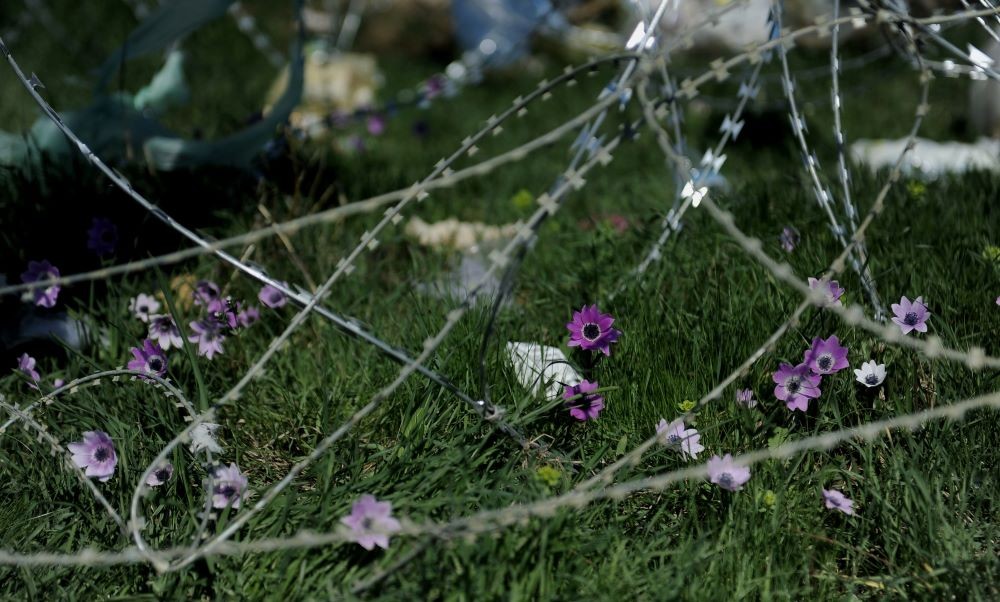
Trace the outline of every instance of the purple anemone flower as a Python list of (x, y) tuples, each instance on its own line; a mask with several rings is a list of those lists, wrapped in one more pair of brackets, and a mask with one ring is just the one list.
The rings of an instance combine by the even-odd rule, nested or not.
[(565, 325), (570, 332), (570, 340), (567, 344), (572, 347), (578, 346), (585, 350), (593, 350), (598, 349), (606, 355), (610, 355), (610, 345), (618, 340), (621, 332), (613, 328), (614, 318), (609, 314), (602, 314), (596, 304), (589, 307), (585, 306), (579, 311), (573, 313), (573, 320)]
[[(275, 309), (284, 306), (287, 302), (287, 297), (281, 290), (269, 284), (262, 287), (258, 295), (258, 298), (262, 304), (269, 308)], [(287, 287), (287, 283), (282, 283), (283, 285)]]
[(211, 319), (215, 320), (219, 325), (222, 330), (236, 330), (240, 325), (238, 318), (239, 302), (234, 302), (229, 296), (224, 299), (218, 299), (213, 301), (207, 305), (207, 312)]
[[(27, 283), (37, 282), (60, 277), (59, 269), (46, 260), (40, 261), (29, 261), (28, 266), (28, 270), (21, 274), (22, 282)], [(58, 284), (54, 284), (41, 289), (32, 287), (31, 291), (35, 305), (50, 308), (55, 306), (61, 288)]]
[(794, 227), (789, 226), (784, 227), (779, 237), (779, 241), (782, 247), (786, 252), (791, 253), (799, 243), (800, 239), (799, 232)]
[(809, 366), (813, 373), (821, 375), (827, 375), (835, 373), (849, 366), (847, 358), (848, 349), (840, 345), (838, 336), (834, 335), (825, 340), (818, 337), (814, 338), (810, 349), (805, 352), (803, 363)]
[(366, 125), (368, 133), (373, 136), (379, 136), (385, 131), (386, 125), (385, 119), (380, 115), (374, 114), (368, 117)]
[(167, 368), (167, 358), (161, 347), (150, 339), (148, 338), (143, 340), (142, 346), (138, 348), (131, 348), (134, 359), (129, 362), (127, 366), (129, 370), (134, 370), (141, 371), (162, 377), (166, 374)]
[(823, 488), (822, 493), (826, 508), (838, 510), (848, 515), (853, 515), (854, 511), (853, 506), (854, 502), (841, 492), (833, 489), (829, 490)]
[(102, 482), (108, 481), (113, 474), (117, 463), (117, 457), (112, 440), (107, 433), (100, 431), (88, 431), (83, 433), (83, 441), (71, 443), (66, 446), (72, 454), (72, 461), (77, 467), (85, 469), (86, 476), (95, 477)]
[(199, 280), (196, 284), (192, 293), (195, 304), (207, 306), (213, 301), (218, 300), (221, 294), (218, 285), (211, 281), (205, 280)]
[(154, 341), (165, 351), (171, 348), (182, 349), (183, 343), (180, 331), (172, 317), (168, 315), (154, 315), (149, 318), (148, 338)]
[(780, 400), (785, 401), (788, 409), (804, 411), (808, 408), (808, 400), (820, 396), (819, 385), (821, 381), (821, 376), (812, 374), (809, 366), (803, 363), (793, 367), (786, 363), (781, 363), (778, 370), (772, 376), (773, 380), (777, 385), (774, 390), (775, 396)]
[(40, 380), (40, 373), (35, 369), (36, 363), (35, 358), (31, 357), (27, 353), (23, 353), (19, 358), (18, 363), (18, 370), (24, 374), (34, 382), (30, 386), (36, 389), (38, 388), (37, 384)]
[(242, 500), (246, 497), (248, 482), (247, 478), (240, 471), (236, 464), (230, 463), (228, 467), (221, 466), (217, 467), (213, 475), (212, 490), (212, 498), (213, 508), (222, 509), (230, 506), (235, 509), (239, 508)]
[(341, 519), (341, 523), (351, 529), (350, 540), (370, 551), (376, 546), (387, 549), (389, 542), (389, 537), (401, 529), (399, 521), (391, 516), (392, 512), (392, 503), (387, 501), (381, 502), (369, 494), (365, 494), (352, 505), (351, 513)]
[(604, 408), (604, 398), (600, 395), (593, 393), (600, 386), (597, 382), (582, 380), (579, 384), (565, 387), (563, 397), (568, 401), (564, 402), (572, 417), (581, 421), (593, 420), (598, 418), (599, 414)]
[(843, 305), (840, 300), (845, 291), (836, 280), (831, 280), (824, 283), (823, 281), (809, 276), (808, 281), (810, 290), (821, 290), (824, 296), (824, 300), (818, 304), (820, 307), (834, 305), (839, 306)]
[(143, 322), (149, 322), (151, 316), (157, 314), (161, 307), (161, 305), (157, 299), (151, 295), (140, 293), (134, 298), (130, 299), (129, 305), (129, 309), (137, 318)]
[(726, 453), (721, 459), (718, 455), (713, 456), (707, 463), (707, 468), (710, 481), (724, 489), (731, 491), (736, 491), (741, 490), (743, 485), (750, 479), (750, 468), (736, 464), (733, 460), (731, 454)]
[(154, 470), (145, 481), (146, 485), (153, 487), (157, 487), (164, 484), (169, 481), (172, 477), (174, 469), (170, 462), (165, 461)]
[(194, 334), (188, 336), (188, 340), (193, 343), (197, 342), (199, 346), (198, 353), (200, 356), (204, 356), (211, 360), (215, 354), (221, 354), (223, 350), (222, 344), (225, 338), (218, 322), (212, 319), (208, 319), (200, 321), (193, 321), (189, 325)]
[(90, 228), (87, 232), (88, 237), (87, 248), (100, 257), (110, 255), (115, 252), (119, 239), (117, 227), (111, 220), (104, 218), (94, 217)]
[(926, 323), (929, 318), (931, 313), (923, 302), (922, 297), (918, 297), (912, 302), (904, 295), (898, 304), (892, 304), (891, 309), (895, 315), (891, 320), (898, 325), (904, 335), (909, 333), (914, 330), (923, 333), (927, 332), (927, 327)]
[(237, 304), (241, 310), (237, 314), (237, 319), (240, 326), (247, 327), (256, 322), (260, 319), (260, 314), (259, 309), (255, 306), (249, 306), (245, 309), (242, 309), (242, 304)]
[(748, 388), (746, 389), (740, 389), (736, 391), (736, 402), (745, 407), (751, 409), (757, 407), (757, 401), (754, 397), (754, 392)]
[(656, 430), (660, 442), (666, 446), (672, 448), (693, 459), (697, 459), (697, 454), (705, 450), (704, 446), (700, 444), (700, 435), (696, 429), (686, 429), (682, 419), (678, 419), (668, 423), (665, 419), (661, 419)]

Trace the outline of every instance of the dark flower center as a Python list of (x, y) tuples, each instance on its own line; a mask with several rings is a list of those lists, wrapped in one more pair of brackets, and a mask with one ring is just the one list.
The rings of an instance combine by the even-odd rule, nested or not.
[(95, 460), (99, 462), (103, 462), (107, 460), (110, 455), (110, 450), (103, 446), (96, 449), (93, 456)]
[(151, 356), (148, 361), (147, 364), (150, 370), (154, 372), (160, 372), (163, 368), (163, 359), (159, 356)]
[(170, 476), (170, 472), (166, 468), (158, 470), (153, 474), (159, 482), (164, 483), (169, 480)]
[(233, 485), (226, 483), (228, 484), (221, 485), (216, 488), (216, 493), (217, 493), (227, 498), (233, 498), (237, 493), (236, 489)]
[(821, 370), (829, 370), (833, 364), (832, 356), (828, 355), (823, 355), (818, 359), (817, 363)]
[(598, 325), (594, 323), (588, 323), (583, 326), (582, 333), (587, 340), (592, 341), (596, 340), (600, 335), (600, 329)]
[(917, 315), (914, 311), (906, 313), (903, 321), (905, 325), (912, 326), (916, 325), (918, 320)]
[(797, 376), (794, 376), (786, 380), (785, 387), (787, 392), (794, 395), (800, 390), (801, 386), (801, 378)]
[(142, 314), (148, 313), (148, 306), (143, 304), (144, 305), (140, 305), (137, 307), (137, 311)]
[(674, 445), (678, 445), (681, 441), (681, 437), (676, 434), (670, 434), (667, 439), (669, 444)]
[(362, 528), (366, 530), (370, 530), (373, 526), (373, 519), (369, 517), (366, 517), (362, 519), (361, 524)]
[(877, 375), (873, 374), (870, 374), (866, 376), (865, 380), (866, 384), (870, 385), (874, 385), (878, 384), (878, 379)]
[(733, 477), (727, 472), (723, 472), (719, 477), (719, 484), (724, 487), (728, 488), (733, 486)]
[(280, 291), (275, 289), (271, 291), (269, 295), (269, 299), (271, 303), (279, 303), (285, 295)]

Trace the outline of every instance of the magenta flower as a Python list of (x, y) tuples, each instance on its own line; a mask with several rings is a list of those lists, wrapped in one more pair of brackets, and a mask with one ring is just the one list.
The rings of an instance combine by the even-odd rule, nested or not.
[[(28, 270), (21, 274), (22, 282), (27, 283), (37, 282), (60, 277), (60, 273), (58, 269), (45, 259), (41, 261), (29, 261), (28, 266)], [(54, 284), (42, 289), (35, 287), (30, 289), (33, 296), (34, 302), (37, 306), (50, 308), (55, 306), (61, 288), (58, 284)]]
[(389, 542), (389, 537), (401, 529), (399, 521), (391, 516), (392, 512), (392, 503), (387, 501), (379, 502), (373, 495), (365, 494), (358, 501), (354, 502), (350, 515), (342, 518), (341, 523), (351, 529), (350, 540), (360, 545), (365, 549), (371, 551), (376, 546), (387, 549)]
[(386, 125), (385, 120), (382, 116), (376, 114), (368, 117), (366, 125), (368, 133), (374, 136), (378, 136), (384, 133)]
[(752, 390), (747, 388), (748, 389), (740, 389), (736, 391), (736, 401), (738, 404), (750, 409), (757, 407), (757, 401), (754, 397), (754, 394)]
[(674, 449), (695, 460), (698, 453), (704, 451), (704, 446), (700, 444), (700, 435), (696, 429), (686, 429), (682, 419), (677, 419), (669, 423), (661, 418), (656, 430), (660, 443)]
[(815, 374), (826, 375), (835, 373), (849, 366), (847, 359), (848, 349), (840, 345), (838, 336), (834, 335), (825, 340), (815, 336), (812, 342), (811, 348), (804, 353), (804, 362)]
[(821, 376), (812, 374), (809, 366), (803, 363), (794, 367), (789, 364), (781, 362), (778, 370), (772, 376), (773, 380), (777, 385), (774, 390), (775, 396), (780, 400), (785, 401), (788, 409), (804, 411), (808, 408), (808, 400), (820, 396), (819, 385), (821, 381)]
[(853, 515), (854, 511), (853, 506), (854, 502), (848, 498), (840, 491), (832, 489), (830, 490), (822, 489), (822, 495), (824, 499), (826, 508), (838, 510), (848, 515)]
[(88, 431), (83, 433), (83, 441), (71, 443), (66, 446), (72, 454), (72, 460), (77, 467), (85, 469), (86, 477), (97, 477), (100, 482), (107, 482), (113, 474), (117, 463), (117, 457), (112, 440), (107, 433), (100, 431)]
[(568, 345), (572, 347), (578, 346), (585, 350), (593, 350), (598, 349), (606, 355), (610, 356), (610, 345), (618, 340), (621, 332), (613, 328), (614, 318), (609, 314), (601, 314), (596, 304), (589, 307), (585, 306), (578, 312), (574, 312), (572, 321), (566, 324), (566, 327), (571, 333)]
[(147, 478), (145, 484), (151, 487), (157, 487), (164, 484), (169, 481), (172, 477), (174, 469), (170, 462), (165, 461), (154, 470)]
[(166, 374), (167, 368), (167, 359), (165, 354), (158, 344), (147, 338), (143, 340), (142, 346), (138, 348), (131, 348), (134, 359), (129, 362), (127, 366), (129, 370), (134, 370), (141, 371), (162, 377)]
[(178, 327), (171, 316), (167, 315), (154, 315), (149, 318), (148, 338), (154, 341), (165, 351), (171, 348), (181, 349), (183, 345), (183, 341)]
[(913, 330), (923, 333), (927, 332), (927, 327), (926, 323), (929, 318), (931, 313), (924, 304), (921, 296), (911, 303), (907, 297), (903, 296), (898, 304), (892, 304), (891, 308), (895, 315), (891, 320), (900, 327), (903, 334), (907, 334)]
[(223, 353), (222, 343), (226, 339), (221, 330), (219, 323), (212, 319), (207, 319), (200, 321), (193, 321), (188, 325), (194, 333), (188, 337), (189, 342), (197, 342), (199, 346), (198, 351), (198, 355), (207, 357), (210, 360), (217, 354)]
[(212, 488), (212, 503), (214, 508), (221, 509), (230, 506), (235, 509), (239, 508), (242, 500), (246, 497), (248, 482), (247, 478), (240, 471), (236, 464), (230, 463), (228, 467), (220, 466), (214, 470)]
[(113, 254), (117, 246), (119, 238), (117, 228), (111, 220), (104, 218), (94, 217), (90, 228), (87, 232), (88, 237), (87, 248), (99, 256), (102, 257)]
[[(263, 286), (259, 293), (258, 298), (262, 304), (269, 308), (275, 309), (284, 306), (287, 302), (287, 297), (282, 291), (270, 284)], [(287, 287), (287, 283), (283, 283)]]
[(192, 293), (195, 305), (209, 305), (211, 302), (219, 299), (221, 293), (219, 287), (214, 282), (206, 280), (202, 280), (197, 282)]
[(153, 296), (140, 293), (137, 297), (130, 299), (129, 305), (129, 309), (137, 318), (143, 322), (149, 322), (152, 316), (156, 314), (160, 309), (161, 305), (157, 299)]
[(840, 299), (846, 290), (841, 288), (837, 280), (831, 280), (824, 283), (823, 281), (809, 276), (808, 281), (810, 290), (822, 290), (824, 297), (824, 301), (818, 304), (820, 307), (832, 305), (842, 306)]
[(750, 468), (738, 465), (734, 462), (731, 455), (727, 453), (721, 458), (717, 455), (713, 456), (707, 463), (707, 468), (710, 481), (729, 491), (736, 491), (741, 490), (743, 485), (750, 479)]
[(38, 389), (37, 383), (40, 381), (40, 373), (35, 369), (36, 363), (35, 358), (31, 357), (27, 353), (23, 353), (19, 358), (18, 363), (18, 370), (24, 374), (34, 382), (30, 386), (35, 389)]
[(593, 393), (599, 386), (597, 382), (583, 380), (579, 384), (565, 387), (563, 397), (567, 400), (565, 404), (569, 411), (571, 416), (580, 421), (584, 421), (597, 419), (599, 414), (604, 408), (604, 398), (600, 395)]
[(791, 253), (800, 241), (800, 236), (798, 231), (793, 227), (787, 226), (789, 227), (784, 227), (779, 237), (779, 241), (782, 247), (786, 252)]

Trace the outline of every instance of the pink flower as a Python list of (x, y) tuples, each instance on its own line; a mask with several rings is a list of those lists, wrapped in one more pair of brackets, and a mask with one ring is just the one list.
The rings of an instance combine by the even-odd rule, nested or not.
[(698, 453), (704, 451), (704, 446), (700, 444), (700, 435), (696, 429), (686, 429), (682, 419), (678, 419), (668, 424), (665, 419), (661, 419), (657, 427), (656, 431), (661, 443), (666, 446), (680, 451), (682, 455), (686, 455), (695, 460)]
[(891, 320), (898, 325), (904, 335), (909, 333), (914, 330), (923, 333), (927, 333), (927, 327), (926, 323), (929, 318), (931, 313), (924, 304), (921, 297), (917, 297), (917, 299), (911, 303), (907, 297), (903, 296), (898, 304), (892, 304), (891, 308), (895, 315)]
[(812, 374), (809, 366), (804, 363), (794, 367), (786, 363), (781, 363), (778, 370), (773, 374), (772, 379), (777, 385), (774, 390), (775, 395), (778, 399), (786, 402), (786, 406), (791, 410), (805, 411), (808, 406), (808, 401), (820, 395), (819, 385), (821, 381), (821, 376)]
[(722, 457), (715, 455), (708, 461), (707, 466), (710, 481), (724, 489), (731, 491), (736, 491), (741, 490), (743, 486), (750, 478), (750, 468), (738, 465), (734, 462), (731, 455), (727, 453)]
[(568, 345), (572, 347), (577, 346), (585, 350), (599, 350), (606, 355), (610, 355), (610, 345), (618, 340), (621, 332), (613, 328), (614, 318), (609, 314), (602, 314), (596, 304), (589, 307), (585, 306), (578, 312), (574, 312), (572, 321), (566, 324), (566, 327), (571, 333)]
[(805, 352), (803, 361), (815, 374), (826, 375), (835, 373), (849, 366), (847, 358), (848, 349), (840, 345), (838, 337), (834, 335), (826, 339), (814, 338), (810, 349)]
[(99, 481), (104, 482), (108, 481), (114, 473), (117, 462), (117, 457), (112, 440), (107, 433), (100, 431), (88, 431), (83, 433), (83, 441), (71, 443), (66, 446), (73, 453), (72, 460), (77, 467), (86, 469), (85, 474), (89, 477), (97, 477)]
[(230, 463), (228, 467), (220, 466), (214, 471), (212, 486), (212, 498), (213, 508), (222, 509), (230, 506), (235, 509), (239, 508), (242, 500), (246, 497), (248, 480), (234, 463)]
[(401, 529), (399, 521), (391, 516), (392, 512), (392, 502), (379, 502), (373, 495), (366, 494), (353, 504), (351, 514), (341, 519), (341, 523), (350, 528), (351, 532), (350, 540), (360, 545), (367, 550), (373, 550), (375, 546), (387, 549), (389, 542), (389, 537)]
[(572, 417), (580, 421), (595, 420), (604, 408), (604, 398), (594, 392), (599, 388), (599, 383), (583, 380), (579, 384), (565, 387), (563, 397)]
[(854, 502), (848, 498), (840, 491), (832, 489), (831, 490), (823, 489), (822, 493), (825, 503), (826, 508), (838, 510), (848, 515), (853, 515), (854, 511), (853, 506)]
[(835, 305), (839, 306), (842, 305), (840, 299), (846, 290), (841, 288), (837, 280), (831, 280), (826, 282), (809, 276), (808, 280), (809, 288), (813, 290), (821, 290), (824, 295), (824, 301), (818, 304), (820, 306)]

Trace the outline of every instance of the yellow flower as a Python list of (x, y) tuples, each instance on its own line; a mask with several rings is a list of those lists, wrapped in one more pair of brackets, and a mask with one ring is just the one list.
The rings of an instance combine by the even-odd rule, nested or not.
[(534, 201), (534, 195), (528, 190), (523, 189), (514, 194), (514, 196), (510, 199), (515, 208), (522, 210), (530, 208)]
[(536, 476), (549, 487), (553, 487), (558, 484), (561, 478), (561, 473), (559, 469), (551, 466), (542, 466), (536, 470)]
[(770, 508), (774, 507), (777, 501), (777, 497), (775, 493), (771, 490), (767, 490), (763, 495), (763, 502), (766, 506)]
[(987, 245), (984, 249), (982, 253), (983, 257), (987, 260), (993, 262), (1000, 262), (1000, 247), (992, 245)]
[(679, 403), (678, 407), (680, 411), (686, 413), (691, 411), (697, 406), (697, 402), (690, 400), (686, 399)]
[(923, 182), (917, 181), (909, 181), (907, 184), (907, 191), (910, 197), (915, 200), (922, 199), (926, 192), (926, 186)]

